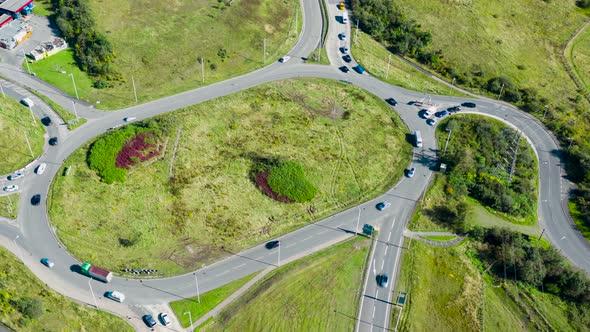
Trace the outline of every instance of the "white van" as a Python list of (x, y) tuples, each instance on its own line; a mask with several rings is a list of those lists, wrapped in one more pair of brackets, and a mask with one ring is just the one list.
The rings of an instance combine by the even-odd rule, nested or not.
[(414, 134), (415, 140), (415, 146), (419, 148), (423, 146), (423, 143), (420, 130), (416, 130)]
[(125, 296), (123, 293), (116, 291), (111, 291), (106, 293), (106, 297), (107, 297), (113, 300), (121, 303), (124, 302), (125, 298)]
[(32, 107), (34, 106), (34, 102), (29, 98), (25, 98), (21, 100), (21, 103), (26, 106), (28, 107)]
[(137, 119), (135, 118), (137, 117), (128, 117), (124, 118), (124, 121), (127, 122), (131, 122)]
[(341, 18), (342, 22), (342, 24), (346, 24), (348, 20), (348, 12), (344, 11), (342, 14)]

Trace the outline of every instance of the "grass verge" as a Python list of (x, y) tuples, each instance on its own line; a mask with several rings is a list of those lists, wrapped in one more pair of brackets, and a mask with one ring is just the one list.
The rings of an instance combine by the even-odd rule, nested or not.
[[(351, 51), (355, 59), (368, 71), (374, 76), (386, 82), (412, 90), (426, 93), (457, 96), (466, 96), (465, 94), (437, 81), (389, 52), (385, 47), (380, 44), (364, 32), (358, 31), (358, 43), (351, 46)], [(387, 65), (389, 56), (391, 56), (389, 75), (387, 75)]]
[[(328, 80), (301, 79), (275, 82), (201, 104), (156, 118), (169, 142), (159, 160), (128, 174), (125, 183), (104, 184), (87, 165), (87, 145), (72, 154), (63, 167), (73, 166), (69, 176), (57, 176), (49, 195), (49, 214), (60, 238), (72, 253), (81, 259), (115, 271), (136, 266), (155, 269), (166, 275), (189, 271), (225, 256), (290, 231), (382, 193), (398, 181), (411, 155), (411, 146), (405, 142), (406, 128), (397, 115), (380, 99), (357, 87)], [(285, 204), (269, 198), (254, 183), (252, 171), (261, 160), (294, 160), (302, 165), (307, 178), (318, 190), (314, 199), (306, 203)], [(174, 164), (170, 164), (176, 133), (180, 133)]]
[[(407, 302), (402, 311), (399, 330), (412, 331), (426, 331), (430, 330), (443, 331), (537, 331), (546, 330), (569, 331), (588, 331), (588, 319), (579, 308), (564, 301), (555, 296), (511, 282), (496, 284), (491, 276), (487, 275), (482, 276), (478, 270), (478, 262), (469, 258), (469, 241), (454, 247), (432, 247), (418, 241), (412, 241), (410, 249), (404, 252), (400, 281), (397, 291), (405, 291), (409, 293)], [(399, 310), (396, 306), (392, 313), (392, 327), (397, 323)]]
[(51, 0), (35, 0), (34, 5), (35, 3), (35, 7), (33, 9), (33, 13), (40, 16), (48, 16), (51, 14), (52, 8)]
[(10, 195), (0, 196), (0, 216), (2, 216), (11, 219), (16, 219), (17, 217), (18, 211), (19, 193)]
[[(6, 249), (0, 247), (0, 282), (2, 286), (0, 290), (0, 321), (14, 331), (133, 331), (132, 327), (125, 321), (113, 315), (78, 304), (55, 292), (46, 286)], [(28, 312), (35, 317), (25, 315), (15, 308), (13, 304), (31, 298), (33, 302), (40, 303), (40, 310)]]
[(446, 235), (448, 236), (440, 235), (420, 235), (422, 238), (430, 240), (435, 241), (445, 242), (453, 239), (457, 237), (453, 235)]
[(76, 121), (76, 116), (72, 113), (53, 101), (49, 98), (35, 91), (32, 91), (36, 96), (40, 98), (52, 109), (56, 112), (65, 123), (67, 123), (67, 127), (69, 130), (73, 130), (87, 122), (85, 118), (78, 117), (78, 121)]
[[(18, 102), (8, 97), (0, 97), (0, 132), (3, 132), (0, 136), (0, 174), (7, 174), (23, 167), (35, 159), (42, 152), (45, 130), (38, 119), (25, 107)], [(31, 147), (30, 151), (27, 142), (27, 137)]]
[(326, 50), (325, 48), (320, 48), (318, 47), (305, 61), (305, 63), (316, 64), (330, 65)]
[(586, 239), (590, 240), (590, 226), (583, 222), (582, 218), (581, 220), (580, 212), (577, 207), (575, 203), (576, 202), (569, 201), (568, 204), (569, 210), (572, 217), (578, 228), (582, 234)]
[(321, 329), (327, 331), (349, 331), (354, 329), (357, 320), (349, 318), (357, 315), (364, 267), (370, 248), (370, 240), (363, 237), (357, 237), (282, 267), (272, 272), (219, 314), (214, 323), (203, 326), (202, 331), (240, 330), (251, 331), (308, 331)]
[[(288, 52), (297, 40), (300, 27), (295, 27), (296, 11), (300, 11), (299, 1), (294, 0), (278, 1), (267, 0), (253, 1), (182, 0), (167, 2), (152, 0), (142, 2), (141, 6), (130, 0), (89, 0), (89, 4), (96, 21), (96, 30), (105, 34), (111, 43), (115, 54), (114, 65), (122, 77), (122, 81), (115, 81), (110, 88), (98, 89), (92, 88), (92, 81), (85, 75), (76, 78), (80, 99), (95, 104), (99, 100), (98, 108), (114, 109), (135, 104), (132, 81), (136, 84), (138, 103), (145, 102), (228, 79), (260, 68), (276, 60)], [(73, 95), (71, 78), (56, 71), (54, 64), (46, 70), (33, 69), (38, 77)], [(73, 72), (66, 68), (73, 60), (69, 51), (59, 58), (50, 57), (51, 61), (58, 61), (68, 73)], [(204, 59), (204, 71), (205, 83), (201, 81), (202, 68), (199, 59)], [(263, 51), (266, 40), (267, 62), (263, 63)], [(302, 19), (300, 14), (297, 24), (301, 27)], [(162, 15), (163, 19), (156, 19), (154, 15)]]
[(250, 275), (227, 284), (218, 288), (205, 293), (200, 296), (200, 304), (197, 300), (197, 297), (194, 297), (172, 302), (170, 302), (170, 306), (178, 319), (182, 327), (189, 327), (190, 323), (189, 316), (183, 314), (186, 312), (190, 312), (193, 320), (195, 322), (201, 317), (213, 309), (258, 274), (254, 273)]

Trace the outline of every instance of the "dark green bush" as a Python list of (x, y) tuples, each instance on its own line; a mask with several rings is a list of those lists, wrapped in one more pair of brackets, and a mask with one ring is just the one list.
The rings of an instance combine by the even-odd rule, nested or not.
[(317, 192), (317, 188), (308, 180), (307, 180), (302, 166), (294, 162), (286, 161), (274, 166), (270, 167), (270, 172), (267, 180), (269, 185), (274, 192), (282, 196), (284, 196), (296, 202), (306, 202), (312, 200), (315, 196)]
[(27, 297), (23, 297), (13, 302), (13, 306), (26, 317), (34, 319), (40, 317), (44, 312), (43, 304), (41, 300), (33, 298)]

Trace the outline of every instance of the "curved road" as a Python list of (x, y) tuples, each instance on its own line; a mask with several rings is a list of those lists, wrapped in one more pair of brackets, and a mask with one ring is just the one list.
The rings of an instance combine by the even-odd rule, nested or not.
[[(35, 176), (35, 181), (23, 186), (17, 224), (0, 223), (0, 240), (19, 257), (42, 280), (54, 289), (75, 299), (94, 305), (91, 289), (96, 295), (98, 308), (115, 312), (122, 316), (145, 313), (144, 305), (161, 304), (181, 298), (196, 295), (195, 278), (198, 278), (200, 291), (204, 292), (271, 265), (279, 265), (277, 251), (257, 246), (190, 274), (165, 279), (143, 280), (116, 278), (109, 284), (98, 283), (71, 271), (71, 267), (81, 263), (60, 246), (48, 221), (46, 201), (49, 185), (65, 159), (81, 145), (117, 125), (123, 124), (122, 118), (133, 115), (140, 120), (236, 92), (272, 81), (297, 77), (319, 77), (346, 81), (369, 91), (382, 98), (393, 97), (400, 103), (396, 110), (412, 132), (417, 129), (422, 131), (425, 147), (415, 150), (412, 162), (416, 170), (415, 178), (403, 180), (382, 196), (281, 237), (281, 265), (353, 235), (359, 224), (370, 223), (381, 229), (369, 271), (360, 314), (359, 329), (387, 328), (393, 283), (386, 289), (377, 289), (373, 277), (385, 271), (394, 281), (403, 245), (402, 232), (416, 202), (427, 185), (436, 163), (437, 149), (433, 129), (417, 116), (417, 109), (406, 102), (422, 99), (424, 94), (389, 85), (370, 76), (353, 73), (343, 74), (336, 67), (304, 64), (296, 58), (285, 64), (276, 63), (246, 75), (116, 112), (102, 112), (78, 103), (78, 114), (89, 119), (88, 123), (73, 132), (61, 134), (60, 144), (56, 147), (49, 147), (40, 159), (48, 164), (44, 176)], [(540, 173), (539, 223), (545, 228), (548, 239), (576, 266), (590, 272), (590, 246), (571, 223), (567, 210), (559, 148), (551, 134), (534, 118), (512, 107), (486, 100), (479, 100), (476, 112), (496, 117), (517, 127), (530, 139), (539, 157)], [(299, 57), (306, 57), (318, 46), (322, 24), (319, 3), (312, 0), (303, 0), (303, 30), (297, 46), (288, 54)], [(47, 95), (66, 108), (70, 108), (73, 99), (12, 67), (1, 65), (0, 73)], [(110, 290), (119, 290), (127, 295), (125, 306), (103, 298), (102, 294)], [(446, 107), (464, 102), (464, 98), (433, 96), (432, 102)], [(46, 269), (39, 264), (40, 257), (51, 257), (57, 264), (53, 269)], [(392, 207), (381, 213), (374, 208), (376, 203), (385, 200), (392, 202)], [(31, 206), (28, 199), (39, 192), (45, 200), (38, 206)]]

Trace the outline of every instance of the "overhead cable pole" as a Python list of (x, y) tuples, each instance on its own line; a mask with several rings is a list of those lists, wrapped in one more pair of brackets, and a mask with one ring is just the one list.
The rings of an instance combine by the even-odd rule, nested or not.
[(25, 63), (26, 63), (27, 69), (29, 74), (32, 75), (32, 72), (31, 72), (27, 57), (26, 56), (24, 52), (24, 50), (22, 50), (23, 55)]
[(23, 132), (25, 136), (26, 142), (30, 152), (32, 158), (34, 158), (34, 155), (29, 141), (28, 136), (26, 131), (23, 131)]
[(74, 101), (72, 101), (73, 105), (73, 108), (76, 119), (76, 122), (78, 122), (79, 118), (77, 112), (76, 106), (76, 102)]
[(135, 84), (133, 74), (132, 76), (132, 82), (134, 93), (135, 101), (137, 104), (138, 100), (136, 90), (136, 86)]
[(264, 38), (263, 41), (263, 53), (264, 51), (263, 60), (264, 65), (266, 62), (266, 38)]
[(358, 38), (359, 24), (359, 20), (357, 19), (355, 34), (355, 37), (354, 44), (357, 44), (358, 42)]
[(388, 55), (388, 60), (386, 74), (386, 81), (388, 78), (390, 68), (391, 58), (391, 54)]
[(197, 293), (198, 303), (200, 303), (200, 294), (199, 290), (198, 281), (196, 273), (193, 273), (194, 277), (195, 275), (195, 280)]
[(76, 99), (79, 99), (79, 95), (78, 94), (77, 89), (74, 78), (73, 73), (70, 73), (69, 76), (71, 76), (73, 84), (74, 89), (75, 91)]

